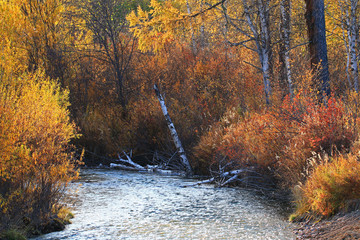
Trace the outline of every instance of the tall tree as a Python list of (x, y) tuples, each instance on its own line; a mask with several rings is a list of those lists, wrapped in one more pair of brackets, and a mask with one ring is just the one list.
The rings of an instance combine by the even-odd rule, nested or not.
[[(15, 19), (12, 21), (17, 21), (16, 27), (12, 26), (10, 21), (4, 22), (6, 28), (14, 27), (14, 31), (10, 34), (17, 37), (11, 40), (13, 46), (26, 51), (26, 59), (21, 63), (27, 66), (28, 71), (34, 72), (40, 68), (44, 69), (47, 75), (54, 79), (59, 79), (62, 85), (64, 85), (67, 62), (64, 55), (64, 47), (69, 40), (68, 36), (64, 29), (64, 15), (69, 10), (65, 0), (50, 0), (46, 1), (24, 0), (10, 0), (1, 2), (1, 7), (11, 7), (13, 11), (9, 11), (4, 18), (9, 17)], [(8, 35), (3, 32), (2, 38), (7, 39)]]
[[(265, 98), (267, 104), (270, 104), (271, 93), (272, 93), (270, 81), (273, 75), (273, 57), (271, 29), (270, 19), (271, 13), (270, 0), (242, 0), (243, 13), (241, 13), (245, 18), (245, 19), (239, 16), (238, 11), (230, 12), (224, 5), (223, 9), (226, 20), (233, 30), (242, 36), (240, 41), (236, 42), (228, 41), (232, 46), (243, 46), (256, 52), (259, 58), (260, 65), (260, 69), (262, 73), (264, 86)], [(255, 47), (253, 48), (249, 45), (250, 41), (255, 43)]]
[(311, 67), (314, 71), (319, 69), (319, 79), (321, 83), (320, 91), (323, 97), (331, 95), (330, 94), (329, 72), (327, 51), (326, 32), (325, 23), (324, 4), (324, 0), (305, 0), (306, 6), (306, 10), (305, 17), (308, 30), (309, 46), (309, 51), (311, 59)]
[(125, 89), (125, 77), (129, 70), (132, 57), (135, 45), (135, 39), (127, 33), (128, 24), (125, 18), (130, 8), (125, 0), (87, 0), (80, 3), (80, 7), (83, 11), (82, 16), (86, 23), (86, 29), (92, 31), (94, 47), (87, 49), (91, 57), (93, 57), (111, 66), (114, 79), (118, 102), (124, 107), (126, 106), (127, 100)]

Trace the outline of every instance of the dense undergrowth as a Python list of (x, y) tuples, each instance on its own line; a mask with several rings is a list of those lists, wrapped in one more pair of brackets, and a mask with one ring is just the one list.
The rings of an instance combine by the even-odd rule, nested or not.
[(213, 159), (213, 163), (218, 163), (220, 159), (226, 159), (238, 168), (252, 167), (263, 174), (272, 176), (276, 181), (279, 188), (284, 189), (293, 189), (297, 204), (297, 215), (300, 216), (312, 213), (319, 216), (329, 216), (341, 209), (347, 208), (350, 201), (359, 199), (359, 187), (360, 179), (359, 174), (358, 129), (358, 119), (342, 100), (334, 97), (328, 98), (327, 106), (309, 98), (304, 98), (305, 92), (296, 95), (293, 100), (285, 98), (281, 106), (268, 108), (260, 113), (250, 113), (238, 118), (233, 109), (229, 111), (216, 127), (212, 129), (201, 138), (199, 145), (195, 147), (198, 159)]
[[(333, 182), (325, 176), (332, 174), (330, 164), (345, 164), (349, 158), (355, 159), (352, 163), (354, 167), (359, 165), (356, 148), (358, 140), (359, 124), (357, 101), (359, 97), (355, 91), (340, 95), (341, 91), (332, 93), (324, 104), (321, 100), (312, 82), (313, 75), (299, 66), (300, 71), (295, 73), (298, 87), (293, 98), (283, 92), (281, 86), (274, 86), (275, 92), (272, 105), (266, 105), (262, 97), (262, 87), (255, 81), (259, 76), (255, 70), (240, 60), (250, 58), (235, 51), (231, 51), (231, 57), (216, 52), (200, 54), (195, 57), (185, 48), (178, 48), (173, 46), (162, 53), (161, 57), (152, 56), (157, 64), (157, 69), (150, 64), (146, 66), (141, 65), (144, 79), (156, 79), (159, 75), (168, 81), (160, 81), (171, 116), (184, 144), (196, 174), (208, 175), (219, 170), (219, 165), (225, 171), (234, 169), (249, 168), (271, 179), (277, 188), (284, 192), (293, 191), (299, 215), (313, 214), (321, 216), (329, 216), (346, 206), (348, 201), (358, 199), (359, 189), (351, 187), (360, 182), (360, 177), (355, 174), (345, 176), (338, 182)], [(169, 159), (175, 151), (159, 106), (152, 90), (153, 81), (145, 81), (140, 97), (129, 101), (125, 115), (122, 108), (98, 106), (79, 116), (79, 122), (84, 135), (81, 144), (89, 147), (88, 151), (98, 151), (115, 157), (117, 152), (124, 150), (133, 150), (135, 154), (147, 156), (145, 163), (151, 163), (157, 151), (168, 153)], [(326, 198), (317, 193), (323, 189), (333, 188), (342, 193), (352, 192), (340, 199), (332, 200), (339, 193), (329, 190)], [(319, 185), (315, 187), (309, 188), (314, 178)], [(315, 177), (322, 167), (322, 175)], [(96, 144), (97, 149), (91, 148), (92, 144)], [(354, 168), (354, 173), (358, 173), (358, 168)], [(328, 181), (331, 186), (325, 186)]]

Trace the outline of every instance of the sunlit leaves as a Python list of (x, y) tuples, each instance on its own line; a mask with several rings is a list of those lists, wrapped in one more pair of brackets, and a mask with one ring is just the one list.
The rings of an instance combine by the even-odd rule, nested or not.
[[(15, 208), (20, 208), (17, 204), (24, 204), (24, 198), (28, 201), (27, 205), (22, 205), (21, 214), (32, 213), (31, 204), (39, 204), (43, 201), (43, 212), (35, 213), (39, 218), (51, 213), (51, 209), (45, 207), (56, 203), (60, 192), (66, 184), (77, 176), (74, 168), (70, 140), (75, 137), (75, 125), (70, 122), (68, 108), (68, 92), (60, 90), (60, 86), (44, 76), (44, 71), (38, 71), (32, 74), (24, 74), (19, 77), (2, 76), (0, 84), (0, 186), (1, 205), (0, 210), (3, 214), (0, 221), (14, 218), (13, 213)], [(43, 192), (40, 199), (38, 195), (39, 192)]]
[(155, 0), (151, 0), (150, 7), (150, 11), (145, 11), (139, 6), (136, 14), (134, 10), (127, 18), (130, 23), (130, 29), (139, 40), (139, 49), (143, 51), (152, 50), (157, 51), (161, 49), (167, 42), (171, 42), (177, 34), (178, 35), (181, 31), (187, 31), (188, 23), (185, 19), (186, 14), (184, 12), (181, 7), (183, 3), (175, 1), (167, 1), (163, 2)]

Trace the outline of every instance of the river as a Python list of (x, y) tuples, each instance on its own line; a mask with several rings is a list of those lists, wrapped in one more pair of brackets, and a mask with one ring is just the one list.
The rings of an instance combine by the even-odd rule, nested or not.
[(137, 173), (104, 169), (83, 169), (81, 175), (81, 179), (70, 186), (69, 198), (73, 200), (72, 210), (75, 216), (71, 224), (66, 226), (64, 231), (47, 234), (36, 238), (37, 240), (54, 239), (95, 239), (99, 240), (116, 239), (214, 239), (295, 239), (290, 225), (286, 220), (286, 216), (282, 214), (282, 209), (276, 202), (262, 197), (250, 190), (238, 188), (214, 188), (211, 184), (185, 188), (181, 186), (194, 182), (194, 180), (171, 176), (165, 176), (143, 173)]

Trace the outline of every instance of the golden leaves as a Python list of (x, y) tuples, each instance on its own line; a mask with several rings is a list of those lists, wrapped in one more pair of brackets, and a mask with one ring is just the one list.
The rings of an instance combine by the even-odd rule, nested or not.
[(145, 51), (152, 50), (157, 51), (161, 50), (166, 43), (173, 41), (175, 36), (185, 31), (186, 31), (188, 23), (185, 18), (186, 14), (181, 9), (183, 4), (181, 2), (173, 1), (160, 2), (156, 0), (151, 0), (150, 6), (151, 10), (148, 12), (142, 10), (140, 6), (138, 7), (137, 14), (133, 11), (128, 15), (127, 19), (130, 23), (130, 29), (138, 39), (139, 44), (138, 46), (141, 51)]

